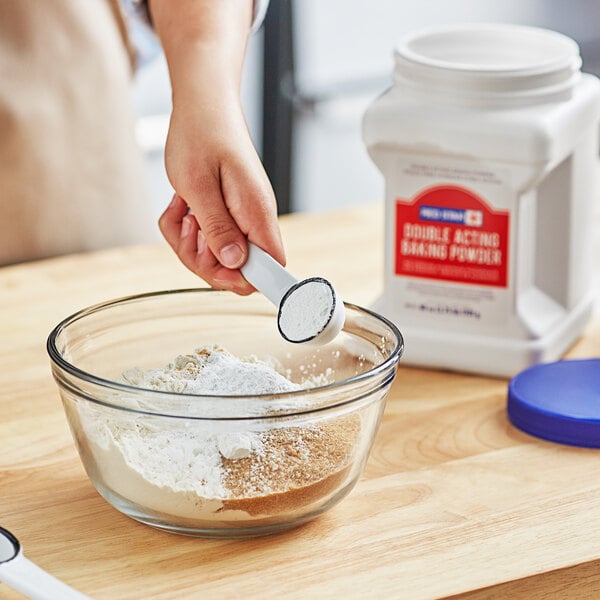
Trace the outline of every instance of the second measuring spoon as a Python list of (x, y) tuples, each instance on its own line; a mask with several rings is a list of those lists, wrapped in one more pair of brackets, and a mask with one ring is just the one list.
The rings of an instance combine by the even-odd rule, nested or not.
[(343, 302), (329, 281), (318, 276), (299, 281), (294, 277), (280, 264), (268, 254), (253, 243), (248, 243), (249, 253), (248, 260), (241, 269), (243, 276), (278, 308), (278, 327), (282, 337), (293, 343), (324, 344), (334, 339), (342, 329), (345, 319), (345, 310)]
[(20, 542), (10, 531), (0, 527), (0, 581), (32, 600), (90, 600), (89, 597), (75, 590), (43, 570), (24, 556)]

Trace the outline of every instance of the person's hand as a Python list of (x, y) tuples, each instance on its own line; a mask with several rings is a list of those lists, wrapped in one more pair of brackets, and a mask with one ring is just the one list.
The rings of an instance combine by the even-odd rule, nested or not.
[(277, 220), (276, 202), (270, 183), (252, 143), (241, 108), (240, 95), (241, 73), (251, 18), (252, 0), (197, 0), (192, 3), (180, 0), (150, 0), (150, 6), (154, 24), (165, 50), (173, 93), (173, 109), (165, 154), (167, 174), (175, 192), (172, 202), (160, 218), (159, 225), (164, 237), (184, 264), (214, 287), (230, 289), (242, 295), (254, 290), (238, 270), (246, 261), (248, 253), (247, 239), (273, 256), (281, 265), (286, 263)]
[(246, 238), (262, 248), (284, 265), (285, 259), (277, 219), (277, 211), (273, 191), (252, 143), (239, 108), (231, 107), (227, 110), (207, 113), (201, 107), (191, 106), (180, 109), (176, 106), (173, 113), (166, 149), (166, 168), (171, 183), (176, 192), (172, 202), (160, 218), (159, 225), (163, 235), (185, 266), (216, 288), (230, 289), (241, 294), (250, 293), (254, 289), (242, 276), (239, 270), (247, 258)]

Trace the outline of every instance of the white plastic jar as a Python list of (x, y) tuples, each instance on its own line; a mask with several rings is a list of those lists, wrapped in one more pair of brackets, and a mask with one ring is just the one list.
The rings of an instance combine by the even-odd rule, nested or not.
[(598, 196), (598, 128), (600, 116), (600, 85), (596, 77), (581, 73), (580, 51), (574, 40), (552, 31), (512, 25), (470, 24), (423, 31), (407, 37), (395, 50), (394, 85), (371, 105), (364, 116), (363, 137), (370, 155), (386, 179), (385, 290), (375, 308), (398, 324), (406, 338), (405, 363), (509, 377), (527, 366), (559, 358), (578, 337), (593, 311), (591, 206)]

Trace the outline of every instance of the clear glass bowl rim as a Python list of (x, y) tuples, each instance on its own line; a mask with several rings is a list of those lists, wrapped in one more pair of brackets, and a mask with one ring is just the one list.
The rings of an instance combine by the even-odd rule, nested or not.
[[(372, 368), (349, 378), (312, 388), (277, 393), (246, 395), (221, 395), (217, 394), (203, 395), (178, 392), (168, 392), (134, 386), (94, 375), (77, 367), (63, 357), (56, 345), (57, 338), (68, 326), (85, 317), (118, 305), (163, 296), (196, 293), (230, 293), (225, 291), (211, 288), (182, 288), (133, 294), (94, 304), (69, 315), (57, 324), (48, 335), (46, 346), (47, 352), (55, 366), (75, 378), (100, 387), (135, 395), (141, 393), (165, 400), (169, 398), (178, 401), (187, 398), (216, 400), (220, 398), (246, 400), (265, 400), (270, 399), (274, 401), (273, 408), (277, 408), (276, 399), (288, 399), (298, 396), (309, 396), (343, 390), (382, 374), (397, 364), (404, 350), (404, 339), (398, 327), (385, 317), (355, 304), (344, 302), (344, 306), (374, 318), (390, 329), (397, 343), (389, 356), (379, 364)], [(93, 402), (138, 413), (156, 415), (161, 413), (135, 409), (92, 398), (78, 390), (78, 394)], [(314, 408), (296, 411), (301, 413), (314, 412)], [(352, 399), (359, 400), (364, 394)], [(229, 420), (216, 417), (215, 420)], [(323, 408), (333, 408), (333, 404)], [(234, 417), (235, 420), (246, 417)], [(340, 403), (345, 404), (347, 399)], [(290, 416), (289, 412), (283, 412)]]

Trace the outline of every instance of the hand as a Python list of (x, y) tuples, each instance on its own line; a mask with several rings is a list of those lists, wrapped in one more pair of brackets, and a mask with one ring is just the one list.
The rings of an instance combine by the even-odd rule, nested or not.
[(247, 238), (265, 250), (281, 263), (286, 264), (278, 225), (275, 198), (270, 184), (254, 148), (239, 108), (206, 112), (193, 106), (182, 110), (174, 109), (166, 149), (166, 166), (170, 181), (176, 191), (173, 200), (159, 221), (161, 231), (184, 265), (207, 281), (213, 287), (229, 289), (241, 294), (248, 294), (254, 289), (243, 277), (239, 270), (247, 258)]

